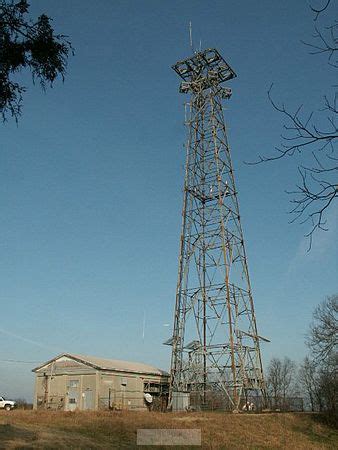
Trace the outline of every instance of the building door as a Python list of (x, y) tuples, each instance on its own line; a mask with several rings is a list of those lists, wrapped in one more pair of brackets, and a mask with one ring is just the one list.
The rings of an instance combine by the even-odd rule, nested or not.
[(93, 391), (89, 389), (87, 389), (83, 394), (83, 409), (86, 410), (93, 410), (94, 408), (94, 398)]
[(65, 408), (69, 411), (73, 411), (79, 407), (78, 398), (78, 391), (76, 390), (69, 390), (68, 397), (67, 408)]
[(79, 381), (80, 380), (76, 379), (75, 380), (71, 380), (69, 381), (68, 392), (68, 397), (66, 406), (66, 410), (71, 411), (73, 411), (79, 408)]

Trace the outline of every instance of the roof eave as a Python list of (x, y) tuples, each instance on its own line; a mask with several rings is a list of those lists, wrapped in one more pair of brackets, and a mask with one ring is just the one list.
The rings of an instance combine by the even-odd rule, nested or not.
[(67, 357), (88, 366), (92, 367), (97, 370), (108, 371), (112, 371), (125, 373), (129, 373), (146, 375), (165, 376), (169, 376), (169, 374), (165, 373), (152, 372), (142, 371), (136, 371), (124, 369), (108, 368), (99, 366), (86, 360), (74, 355), (66, 353), (62, 353), (53, 358), (41, 365), (33, 369), (32, 368), (32, 372), (36, 372), (45, 366), (49, 365), (50, 364), (54, 361), (62, 357)]
[(46, 362), (39, 366), (32, 369), (32, 372), (35, 372), (39, 370), (45, 366), (51, 363), (61, 357), (65, 356), (69, 356), (69, 355), (65, 353), (61, 353), (63, 354), (60, 354)]

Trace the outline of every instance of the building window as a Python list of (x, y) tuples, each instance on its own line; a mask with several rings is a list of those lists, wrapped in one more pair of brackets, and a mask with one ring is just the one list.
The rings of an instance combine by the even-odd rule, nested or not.
[(77, 380), (70, 380), (69, 383), (69, 387), (72, 388), (78, 388), (79, 384), (79, 381)]
[(69, 398), (69, 404), (76, 404), (76, 399), (74, 398)]

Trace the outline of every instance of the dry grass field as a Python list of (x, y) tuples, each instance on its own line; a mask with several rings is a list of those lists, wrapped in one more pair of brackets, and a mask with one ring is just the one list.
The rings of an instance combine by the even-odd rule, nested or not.
[(207, 449), (323, 449), (331, 449), (338, 448), (338, 433), (333, 427), (324, 423), (319, 415), (306, 413), (266, 414), (261, 415), (257, 414), (240, 415), (211, 412), (197, 413), (190, 413), (106, 412), (48, 412), (22, 411), (18, 410), (7, 413), (0, 411), (0, 448), (11, 449), (99, 449), (148, 448), (143, 446), (137, 448), (136, 441), (137, 428), (200, 428), (202, 432), (202, 448)]

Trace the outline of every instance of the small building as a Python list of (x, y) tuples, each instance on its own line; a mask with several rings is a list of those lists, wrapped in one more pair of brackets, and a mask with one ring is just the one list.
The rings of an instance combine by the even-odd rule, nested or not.
[(135, 409), (139, 410), (154, 409), (164, 410), (167, 406), (169, 373), (147, 364), (100, 358), (66, 353), (57, 356), (32, 370), (36, 373), (34, 403), (34, 409), (75, 410), (124, 409)]

